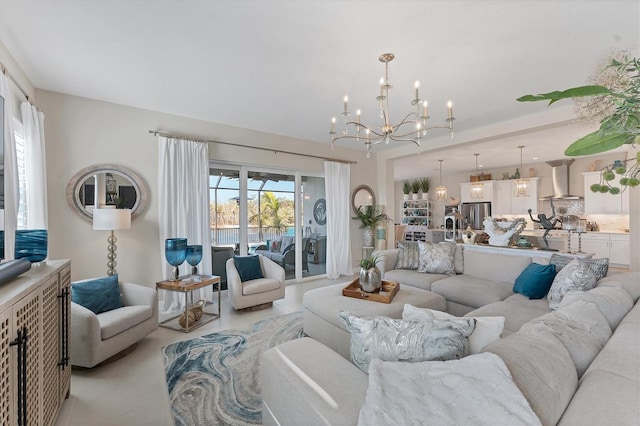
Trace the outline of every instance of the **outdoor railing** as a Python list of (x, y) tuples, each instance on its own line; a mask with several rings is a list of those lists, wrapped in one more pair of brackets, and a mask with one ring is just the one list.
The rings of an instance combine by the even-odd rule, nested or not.
[[(293, 228), (262, 227), (261, 236), (259, 227), (248, 227), (248, 242), (253, 243), (262, 242), (268, 240), (276, 239), (278, 237), (289, 233)], [(224, 228), (219, 228), (211, 229), (211, 240), (213, 245), (232, 245), (239, 242), (240, 227), (226, 227)]]

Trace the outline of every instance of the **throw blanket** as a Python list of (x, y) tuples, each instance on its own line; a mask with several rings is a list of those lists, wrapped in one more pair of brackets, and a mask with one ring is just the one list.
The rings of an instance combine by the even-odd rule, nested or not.
[(540, 421), (514, 382), (506, 366), (500, 357), (491, 353), (483, 353), (451, 361), (430, 361), (413, 363), (397, 362), (385, 362), (375, 359), (371, 361), (369, 372), (369, 383), (365, 403), (361, 409), (358, 425), (398, 424), (409, 425), (423, 425), (427, 419), (429, 424), (446, 425), (540, 425)]

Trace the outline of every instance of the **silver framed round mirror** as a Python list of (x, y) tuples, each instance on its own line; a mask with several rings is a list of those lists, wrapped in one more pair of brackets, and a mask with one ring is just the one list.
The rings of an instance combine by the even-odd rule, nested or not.
[(74, 212), (87, 221), (92, 222), (93, 218), (93, 209), (97, 206), (103, 207), (130, 208), (132, 218), (141, 214), (146, 208), (148, 201), (148, 189), (144, 181), (134, 172), (122, 166), (104, 163), (86, 167), (75, 174), (70, 180), (66, 189), (67, 202)]
[(376, 199), (375, 194), (372, 188), (367, 185), (359, 185), (352, 191), (351, 198), (351, 205), (353, 212), (357, 214), (358, 207), (372, 206), (372, 209), (375, 210), (376, 203)]

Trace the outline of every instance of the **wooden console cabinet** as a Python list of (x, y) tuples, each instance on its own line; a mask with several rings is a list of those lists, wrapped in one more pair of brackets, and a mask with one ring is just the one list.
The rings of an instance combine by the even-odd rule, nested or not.
[(69, 396), (71, 372), (69, 340), (70, 330), (70, 260), (46, 261), (7, 283), (0, 285), (0, 425), (53, 425), (64, 400)]

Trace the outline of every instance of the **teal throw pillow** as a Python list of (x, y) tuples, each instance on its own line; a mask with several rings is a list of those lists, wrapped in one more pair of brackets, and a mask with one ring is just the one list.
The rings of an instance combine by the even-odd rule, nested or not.
[(264, 278), (261, 267), (259, 257), (260, 256), (254, 255), (252, 256), (238, 256), (234, 257), (235, 266), (240, 276), (242, 282), (260, 278)]
[(556, 268), (554, 264), (544, 265), (532, 263), (525, 268), (515, 281), (513, 291), (528, 297), (530, 299), (540, 299), (546, 296), (552, 284), (556, 274)]
[(120, 289), (118, 282), (118, 274), (112, 276), (76, 282), (71, 285), (72, 300), (73, 302), (86, 308), (97, 314), (119, 308), (124, 306), (121, 296)]

